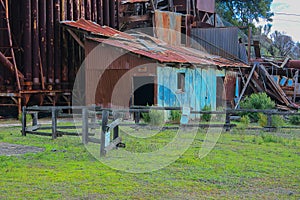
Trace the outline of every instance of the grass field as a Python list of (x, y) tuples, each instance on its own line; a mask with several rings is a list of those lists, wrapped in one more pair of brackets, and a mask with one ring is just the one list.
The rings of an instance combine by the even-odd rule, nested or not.
[[(95, 159), (80, 141), (79, 137), (64, 136), (52, 141), (50, 137), (45, 137), (30, 135), (22, 137), (20, 133), (21, 127), (0, 128), (0, 142), (44, 147), (45, 151), (40, 153), (11, 156), (0, 156), (0, 199), (300, 199), (300, 138), (299, 131), (292, 131), (272, 133), (231, 131), (231, 133), (223, 133), (214, 149), (203, 159), (198, 159), (198, 153), (205, 135), (199, 131), (192, 145), (177, 161), (162, 169), (154, 172), (134, 174), (112, 169)], [(126, 150), (136, 152), (147, 151), (163, 147), (174, 135), (175, 131), (164, 131), (146, 139), (135, 140), (130, 137), (123, 136), (123, 140), (126, 144)]]

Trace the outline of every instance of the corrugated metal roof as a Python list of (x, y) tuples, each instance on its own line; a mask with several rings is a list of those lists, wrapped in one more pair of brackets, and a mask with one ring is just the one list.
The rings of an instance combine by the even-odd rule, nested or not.
[(163, 63), (177, 63), (203, 65), (225, 67), (249, 67), (242, 62), (230, 60), (219, 56), (211, 55), (202, 51), (190, 48), (179, 46), (173, 46), (166, 44), (166, 43), (148, 35), (142, 33), (128, 34), (127, 33), (118, 31), (109, 27), (99, 25), (90, 21), (81, 19), (75, 22), (61, 22), (70, 27), (74, 28), (91, 33), (94, 35), (98, 35), (107, 37), (111, 37), (107, 39), (96, 37), (88, 37), (87, 39), (124, 49), (137, 54), (145, 56)]
[(122, 5), (123, 4), (130, 3), (138, 3), (149, 2), (149, 0), (121, 0)]
[(94, 22), (80, 18), (78, 21), (62, 21), (61, 24), (65, 25), (68, 27), (79, 30), (87, 32), (94, 35), (98, 35), (107, 37), (111, 37), (115, 36), (120, 35), (123, 37), (130, 39), (131, 39), (135, 38), (129, 35), (119, 31), (107, 26), (102, 26)]
[(181, 63), (186, 64), (191, 63), (191, 64), (212, 66), (227, 67), (249, 67), (243, 63), (226, 59), (219, 56), (214, 56), (201, 51), (196, 50), (191, 48), (174, 46), (164, 45), (154, 45), (157, 43), (153, 43), (147, 46), (148, 41), (141, 41), (140, 39), (136, 40), (129, 40), (119, 39), (115, 37), (108, 39), (88, 37), (87, 39), (112, 46), (118, 47), (131, 52), (151, 58), (163, 63)]

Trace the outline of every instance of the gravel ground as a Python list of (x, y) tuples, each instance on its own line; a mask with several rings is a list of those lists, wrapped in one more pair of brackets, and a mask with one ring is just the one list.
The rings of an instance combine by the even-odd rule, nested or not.
[(44, 148), (42, 148), (30, 146), (19, 145), (6, 143), (0, 143), (0, 155), (12, 156), (15, 155), (30, 153), (36, 153), (44, 151)]

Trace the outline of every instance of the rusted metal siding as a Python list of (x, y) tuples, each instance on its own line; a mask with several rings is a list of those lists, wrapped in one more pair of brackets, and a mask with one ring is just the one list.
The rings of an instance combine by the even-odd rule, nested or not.
[(86, 83), (85, 87), (86, 105), (93, 104), (101, 105), (105, 107), (111, 107), (112, 105), (120, 107), (129, 107), (129, 100), (133, 93), (132, 84), (132, 76), (156, 76), (156, 62), (145, 58), (140, 58), (134, 54), (118, 51), (115, 47), (107, 46), (103, 47), (97, 42), (86, 40), (85, 45), (86, 55), (88, 55), (85, 65), (86, 66), (85, 75)]
[(192, 43), (192, 47), (200, 49), (198, 45), (201, 45), (208, 53), (216, 55), (219, 55), (225, 58), (230, 57), (228, 56), (232, 55), (237, 58), (239, 58), (239, 54), (238, 33), (238, 28), (236, 27), (230, 27), (228, 28), (194, 28), (193, 27), (191, 36), (193, 40)]

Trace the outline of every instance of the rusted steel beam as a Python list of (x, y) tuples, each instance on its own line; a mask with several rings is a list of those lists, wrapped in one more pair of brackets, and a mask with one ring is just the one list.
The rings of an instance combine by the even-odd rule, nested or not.
[(97, 0), (97, 23), (101, 25), (103, 25), (103, 0)]
[(55, 85), (57, 85), (56, 89), (58, 89), (60, 88), (61, 76), (61, 47), (60, 43), (61, 39), (60, 32), (60, 18), (61, 14), (60, 7), (60, 0), (55, 0), (54, 17), (54, 27), (55, 25), (54, 32), (54, 36), (55, 40), (54, 45), (54, 50), (55, 54), (54, 59), (54, 65), (55, 81)]
[(97, 0), (91, 0), (91, 20), (95, 22), (97, 22), (97, 13), (98, 15), (97, 10)]
[[(10, 72), (14, 74), (15, 73), (15, 69), (13, 64), (6, 58), (4, 54), (0, 51), (0, 62), (2, 65), (4, 67), (10, 71)], [(17, 72), (20, 79), (24, 79), (24, 77), (22, 73), (18, 70)]]
[(47, 65), (48, 63), (47, 76), (48, 80), (46, 81), (52, 84), (54, 83), (54, 6), (53, 1), (51, 1), (47, 0), (47, 23)]
[(85, 8), (85, 19), (90, 20), (91, 20), (91, 0), (86, 0), (85, 5), (86, 3)]
[(110, 0), (109, 3), (109, 10), (110, 8), (109, 15), (110, 19), (109, 20), (110, 24), (109, 22), (110, 27), (115, 28), (115, 20), (116, 22), (115, 13), (115, 0)]
[(35, 85), (39, 85), (40, 83), (40, 63), (39, 50), (40, 52), (39, 45), (39, 32), (38, 13), (38, 0), (32, 0), (32, 59), (33, 65), (32, 63), (33, 80), (33, 84)]
[(105, 25), (109, 26), (110, 24), (110, 16), (109, 18), (110, 14), (110, 7), (109, 0), (103, 0), (103, 25)]
[(32, 42), (31, 38), (32, 34), (31, 23), (31, 0), (23, 0), (22, 3), (23, 3), (24, 13), (24, 27), (23, 46), (24, 52), (23, 56), (24, 64), (24, 71), (26, 81), (32, 81)]
[(46, 30), (47, 28), (46, 7), (46, 0), (40, 0), (39, 3), (39, 19), (40, 37), (40, 53), (43, 76), (42, 84), (44, 84), (46, 79), (45, 75), (47, 74), (47, 52), (46, 54), (47, 48), (47, 44), (46, 40), (47, 38), (47, 34)]

